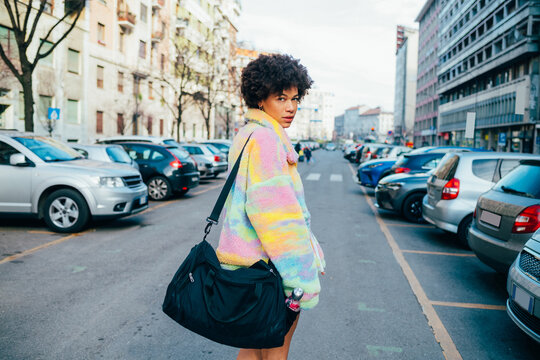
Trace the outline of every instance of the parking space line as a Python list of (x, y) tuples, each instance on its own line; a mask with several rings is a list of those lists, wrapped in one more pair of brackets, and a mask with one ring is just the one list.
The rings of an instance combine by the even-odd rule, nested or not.
[(56, 245), (76, 237), (81, 236), (87, 233), (95, 231), (95, 229), (89, 229), (79, 233), (69, 235), (56, 240), (52, 241), (22, 252), (18, 254), (12, 255), (0, 260), (0, 264), (1, 264), (15, 260), (33, 253), (39, 250), (52, 246)]
[(461, 308), (480, 309), (491, 310), (506, 311), (506, 306), (502, 305), (491, 305), (485, 304), (463, 303), (451, 302), (437, 301), (431, 301), (431, 304), (437, 306), (456, 307)]
[(421, 307), (424, 314), (428, 320), (428, 324), (431, 328), (436, 340), (440, 345), (445, 359), (461, 360), (462, 357), (456, 346), (427, 296), (414, 272), (406, 260), (403, 253), (397, 244), (386, 224), (379, 214), (371, 199), (367, 194), (366, 190), (362, 188), (366, 201), (370, 207), (381, 230), (385, 236), (388, 243), (392, 250), (394, 256), (406, 278)]
[(48, 231), (38, 230), (30, 230), (26, 232), (33, 234), (38, 234), (53, 235), (58, 234), (53, 232)]
[(421, 254), (438, 255), (453, 256), (462, 257), (476, 257), (476, 255), (471, 253), (472, 254), (466, 253), (457, 253), (439, 252), (431, 251), (411, 250), (401, 250), (402, 252), (407, 253), (416, 253)]
[(436, 228), (432, 225), (413, 224), (392, 223), (391, 223), (386, 223), (388, 227), (389, 226), (407, 227), (422, 228), (426, 228), (432, 229)]

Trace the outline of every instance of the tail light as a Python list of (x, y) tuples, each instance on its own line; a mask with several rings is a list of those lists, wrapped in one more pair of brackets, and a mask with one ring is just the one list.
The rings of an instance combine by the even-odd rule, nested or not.
[(378, 158), (377, 154), (374, 153), (372, 156), (372, 159), (377, 159)]
[(475, 207), (473, 214), (473, 218), (477, 219), (476, 218), (477, 210)]
[(221, 160), (220, 156), (216, 155), (214, 157), (214, 161), (218, 162), (222, 161)]
[(451, 180), (447, 182), (442, 191), (441, 198), (441, 200), (449, 200), (456, 199), (459, 194), (460, 182), (457, 178), (452, 178)]
[(512, 229), (512, 233), (530, 233), (534, 232), (540, 228), (540, 205), (534, 205), (528, 207), (521, 212), (516, 218)]
[(179, 160), (176, 160), (172, 161), (169, 165), (174, 168), (178, 168), (177, 169), (182, 167), (183, 166), (181, 162)]
[(397, 174), (398, 173), (408, 173), (412, 170), (409, 168), (402, 167), (398, 167), (393, 171)]

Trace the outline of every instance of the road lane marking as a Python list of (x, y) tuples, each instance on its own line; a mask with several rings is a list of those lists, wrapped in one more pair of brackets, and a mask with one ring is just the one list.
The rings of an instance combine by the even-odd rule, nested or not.
[(359, 302), (357, 306), (358, 310), (362, 311), (379, 312), (385, 312), (385, 310), (380, 308), (369, 308), (365, 303)]
[(1, 264), (15, 260), (33, 253), (37, 251), (51, 246), (56, 245), (76, 237), (84, 235), (90, 232), (96, 231), (95, 229), (89, 229), (79, 233), (69, 235), (59, 239), (46, 243), (28, 250), (27, 250), (15, 255), (9, 256), (1, 260), (0, 259), (0, 264)]
[(388, 227), (389, 226), (407, 227), (420, 228), (425, 228), (434, 229), (436, 228), (432, 225), (413, 224), (392, 223), (391, 223), (386, 223)]
[(463, 253), (457, 253), (439, 252), (431, 251), (411, 250), (401, 250), (402, 252), (407, 253), (416, 253), (421, 254), (438, 255), (453, 256), (462, 257), (476, 257), (476, 255), (475, 254)]
[(370, 345), (366, 345), (366, 349), (367, 349), (370, 356), (374, 356), (377, 357), (383, 353), (402, 353), (403, 349), (399, 347), (378, 346)]
[(307, 181), (318, 181), (320, 178), (321, 174), (319, 173), (310, 173), (306, 178)]
[(26, 232), (33, 234), (39, 234), (52, 235), (56, 235), (58, 234), (50, 231), (34, 230), (30, 230)]
[(478, 309), (493, 310), (506, 311), (506, 306), (502, 305), (490, 305), (486, 304), (464, 303), (450, 302), (436, 301), (431, 301), (431, 305), (441, 306), (454, 307), (463, 308)]
[(343, 178), (341, 174), (331, 174), (330, 179), (331, 182), (342, 182), (343, 180)]
[(428, 321), (428, 325), (432, 328), (436, 341), (440, 344), (443, 354), (446, 359), (458, 360), (462, 360), (462, 357), (444, 325), (443, 324), (417, 278), (405, 258), (403, 253), (397, 244), (386, 224), (382, 219), (379, 214), (371, 199), (367, 194), (366, 190), (362, 189), (365, 199), (375, 216), (376, 220), (388, 243), (392, 250), (393, 254), (396, 259), (409, 283), (411, 288), (422, 308), (422, 310)]

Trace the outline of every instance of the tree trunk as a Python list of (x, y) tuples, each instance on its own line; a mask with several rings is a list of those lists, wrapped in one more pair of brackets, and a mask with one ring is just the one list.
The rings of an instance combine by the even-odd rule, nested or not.
[(32, 80), (32, 72), (25, 72), (22, 78), (23, 80), (21, 84), (23, 89), (24, 103), (24, 113), (25, 131), (30, 132), (34, 132), (34, 103), (33, 94), (32, 87), (33, 89)]

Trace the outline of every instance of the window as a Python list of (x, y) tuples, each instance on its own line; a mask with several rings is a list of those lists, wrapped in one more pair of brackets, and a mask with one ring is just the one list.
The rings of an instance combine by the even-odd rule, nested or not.
[(166, 55), (162, 54), (161, 53), (160, 66), (161, 71), (164, 71), (165, 67), (165, 56)]
[(103, 133), (103, 112), (101, 111), (97, 111), (96, 114), (96, 133), (100, 134)]
[(164, 133), (164, 121), (165, 120), (161, 119), (159, 121), (159, 134), (162, 136)]
[(0, 165), (10, 165), (10, 159), (11, 155), (19, 153), (18, 151), (9, 145), (4, 143), (5, 142), (0, 142)]
[(501, 165), (499, 170), (501, 179), (503, 177), (516, 167), (520, 164), (520, 160), (516, 159), (506, 159), (502, 160)]
[[(40, 51), (40, 54), (44, 54), (49, 51), (52, 47), (53, 46), (52, 42), (47, 41), (42, 39), (43, 43), (43, 44)], [(52, 67), (53, 63), (53, 54), (52, 52), (46, 57), (41, 59), (39, 63), (47, 65)]]
[(147, 21), (147, 6), (141, 3), (140, 10), (140, 18), (142, 22), (146, 23)]
[(79, 74), (79, 51), (71, 49), (68, 49), (68, 56), (67, 63), (68, 71), (75, 74)]
[(140, 40), (139, 45), (139, 57), (144, 59), (146, 56), (146, 43), (144, 41)]
[(122, 93), (124, 89), (124, 73), (122, 72), (118, 72), (118, 92), (120, 92)]
[(474, 175), (480, 178), (491, 182), (493, 181), (493, 177), (498, 160), (496, 159), (480, 159), (478, 160), (473, 160), (472, 165), (472, 171)]
[(149, 99), (153, 99), (153, 83), (154, 82), (150, 81), (148, 83), (148, 97)]
[(118, 113), (117, 116), (117, 133), (119, 134), (123, 134), (125, 124), (124, 123), (124, 117), (123, 113)]
[(65, 118), (67, 123), (76, 124), (80, 123), (79, 122), (79, 102), (78, 100), (68, 99), (67, 102), (66, 114)]
[(40, 117), (43, 121), (47, 120), (48, 116), (48, 110), (51, 106), (52, 108), (53, 100), (52, 96), (43, 95), (39, 95), (39, 109), (38, 109)]
[(18, 53), (17, 49), (18, 50), (16, 42), (13, 31), (10, 30), (2, 26), (0, 26), (0, 43), (2, 46), (5, 52), (8, 57), (16, 57)]
[(147, 127), (148, 135), (152, 135), (153, 123), (153, 118), (149, 116), (147, 120)]
[(104, 67), (99, 65), (97, 67), (96, 79), (97, 77), (97, 87), (99, 88), (103, 88), (104, 78)]
[(99, 44), (104, 45), (105, 45), (105, 25), (100, 23), (98, 23), (97, 28), (97, 40)]

